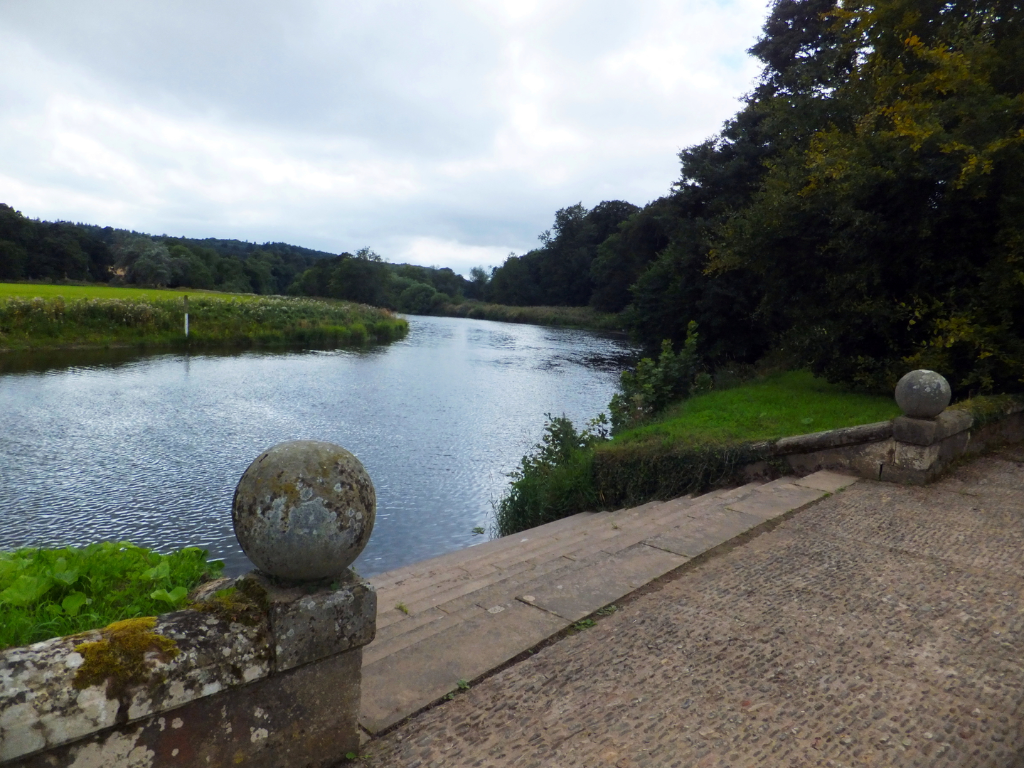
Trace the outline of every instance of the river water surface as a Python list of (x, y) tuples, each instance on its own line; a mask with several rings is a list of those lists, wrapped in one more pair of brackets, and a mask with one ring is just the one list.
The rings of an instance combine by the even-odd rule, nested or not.
[(138, 358), (124, 351), (0, 356), (0, 550), (32, 545), (80, 545), (99, 540), (127, 540), (164, 551), (188, 545), (199, 545), (227, 563), (226, 573), (239, 574), (251, 567), (234, 538), (230, 509), (235, 483), (252, 460), (263, 450), (284, 440), (315, 439), (339, 443), (359, 457), (375, 483), (378, 501), (377, 521), (371, 540), (355, 566), (367, 576), (483, 541), (473, 527), (490, 528), (492, 507), (522, 455), (541, 437), (545, 413), (568, 415), (578, 426), (605, 408), (632, 350), (624, 339), (590, 332), (452, 318), (410, 317), (410, 334), (402, 341), (369, 350), (187, 355), (169, 354)]

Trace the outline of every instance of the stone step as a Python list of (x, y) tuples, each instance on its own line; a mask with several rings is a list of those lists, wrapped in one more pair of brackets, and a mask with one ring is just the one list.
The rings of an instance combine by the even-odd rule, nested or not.
[(675, 505), (667, 501), (663, 507), (645, 517), (630, 519), (621, 518), (617, 521), (612, 521), (604, 532), (585, 541), (581, 541), (578, 546), (564, 552), (564, 556), (576, 559), (585, 558), (598, 552), (614, 553), (635, 545), (677, 520), (685, 518), (693, 505)]
[(497, 538), (459, 550), (378, 574), (370, 579), (378, 589), (390, 587), (431, 570), (452, 567), (459, 567), (462, 563), (488, 556), (518, 544), (522, 539), (543, 536), (576, 526), (580, 521), (609, 514), (608, 512), (583, 512), (536, 527), (524, 533)]
[(602, 554), (582, 563), (581, 567), (561, 571), (554, 577), (539, 579), (523, 586), (516, 596), (518, 600), (552, 613), (570, 622), (577, 621), (632, 592), (653, 580), (683, 565), (689, 557), (640, 544), (612, 555)]
[[(412, 643), (433, 635), (462, 620), (466, 612), (483, 611), (500, 614), (513, 599), (516, 590), (539, 579), (552, 578), (563, 572), (581, 567), (580, 562), (563, 558), (543, 562), (532, 569), (525, 569), (487, 586), (448, 600), (442, 606), (430, 608), (415, 615), (411, 614), (387, 626), (383, 632), (379, 631), (373, 642), (364, 648), (364, 657), (380, 658), (403, 649)], [(408, 640), (407, 635), (415, 634), (416, 640)], [(445, 617), (456, 617), (446, 621)]]
[[(518, 563), (516, 568), (452, 587), (449, 583), (440, 583), (435, 591), (419, 594), (418, 599), (425, 602), (407, 604), (408, 615), (394, 616), (395, 621), (378, 621), (386, 627), (366, 652), (376, 659), (406, 647), (414, 641), (402, 636), (406, 633), (415, 633), (415, 637), (436, 633), (451, 624), (443, 620), (443, 616), (472, 608), (492, 609), (508, 602), (515, 586), (525, 588), (539, 578), (565, 577), (571, 571), (590, 566), (587, 559), (596, 554), (614, 554), (642, 542), (653, 534), (672, 528), (677, 523), (690, 519), (686, 514), (690, 506), (689, 499), (682, 499), (677, 503), (669, 502), (659, 505), (657, 513), (651, 512), (647, 518), (638, 515), (639, 520), (627, 520), (624, 515), (617, 518), (625, 525), (623, 530), (610, 530), (579, 539), (579, 546), (568, 549), (561, 555), (547, 555), (543, 561)], [(428, 613), (432, 618), (427, 622), (418, 617)], [(707, 503), (717, 500), (713, 497), (703, 500)], [(382, 598), (380, 605), (386, 605)]]
[[(610, 512), (580, 515), (373, 578), (378, 590), (378, 634), (364, 650), (362, 725), (372, 733), (384, 729), (457, 688), (460, 680), (472, 680), (583, 618), (713, 548), (852, 481), (830, 473), (817, 473), (801, 480), (787, 478), (767, 484), (753, 483), (729, 490)], [(408, 613), (393, 608), (396, 601), (402, 601)]]
[[(417, 590), (434, 584), (441, 578), (463, 579), (460, 569), (475, 577), (506, 568), (513, 563), (534, 558), (536, 553), (557, 548), (561, 543), (587, 534), (590, 530), (600, 528), (604, 520), (620, 512), (582, 513), (520, 533), (494, 540), (453, 554), (459, 555), (458, 562), (446, 555), (431, 562), (430, 568), (410, 566), (373, 577), (371, 581), (379, 591), (394, 590), (392, 595), (400, 598), (413, 597)], [(663, 502), (652, 502), (644, 507), (659, 505)]]
[(644, 540), (645, 544), (692, 558), (697, 557), (714, 548), (765, 523), (763, 518), (730, 509), (724, 505), (717, 508), (706, 508), (698, 515), (691, 516), (675, 525), (656, 532), (650, 537)]
[[(493, 559), (485, 562), (497, 568), (506, 567), (510, 564), (524, 559), (537, 562), (559, 556), (559, 552), (575, 546), (577, 542), (595, 534), (602, 532), (612, 525), (610, 521), (621, 520), (623, 515), (631, 514), (642, 515), (660, 507), (667, 502), (653, 501), (631, 510), (622, 510), (606, 513), (600, 517), (595, 516), (583, 522), (573, 530), (571, 536), (561, 533), (556, 536), (548, 536), (544, 541), (537, 537), (532, 543), (521, 548), (511, 549)], [(532, 530), (519, 535), (531, 534)]]
[(363, 666), (362, 674), (362, 693), (360, 725), (373, 735), (457, 689), (460, 681), (470, 681), (499, 666), (568, 626), (569, 622), (551, 613), (520, 603), (498, 613), (480, 612), (406, 648), (400, 653), (393, 653)]
[[(641, 521), (646, 525), (651, 521), (661, 519), (668, 513), (677, 514), (679, 509), (689, 504), (690, 500), (685, 498), (674, 502), (653, 502), (632, 510), (608, 514), (603, 517), (593, 516), (571, 528), (561, 530), (546, 537), (534, 536), (514, 547), (482, 559), (478, 570), (472, 570), (465, 562), (461, 568), (437, 574), (436, 570), (391, 589), (378, 589), (379, 603), (385, 611), (400, 602), (411, 615), (440, 606), (446, 602), (505, 579), (509, 576), (547, 561), (556, 560), (590, 544), (625, 535)], [(378, 624), (386, 626), (399, 617), (381, 615)]]
[(372, 578), (373, 583), (380, 588), (391, 588), (421, 577), (429, 571), (437, 571), (446, 568), (468, 568), (472, 563), (499, 558), (503, 552), (555, 536), (562, 536), (568, 531), (574, 531), (587, 526), (592, 521), (601, 519), (613, 513), (607, 512), (589, 512), (579, 513), (527, 531), (495, 539), (423, 562), (417, 563), (377, 575)]
[(534, 558), (536, 554), (552, 550), (588, 535), (592, 527), (610, 513), (603, 513), (600, 517), (594, 516), (585, 520), (578, 520), (574, 525), (544, 536), (536, 535), (524, 536), (512, 546), (495, 550), (456, 566), (425, 569), (420, 573), (392, 586), (378, 584), (374, 578), (370, 580), (378, 590), (378, 594), (384, 601), (382, 605), (389, 606), (396, 602), (402, 602), (410, 606), (421, 598), (424, 593), (437, 591), (444, 582), (450, 583), (453, 588), (458, 584), (472, 580), (499, 577), (503, 571), (517, 568), (518, 564)]
[[(639, 507), (609, 513), (575, 516), (572, 526), (560, 526), (560, 530), (550, 524), (527, 532), (520, 540), (498, 550), (485, 551), (471, 561), (466, 560), (457, 568), (431, 567), (391, 588), (377, 586), (381, 609), (377, 627), (385, 627), (405, 617), (406, 613), (394, 609), (400, 603), (409, 614), (415, 614), (438, 606), (513, 575), (532, 565), (566, 556), (574, 558), (573, 553), (582, 550), (584, 555), (599, 550), (618, 551), (648, 538), (650, 527), (692, 505), (736, 495), (734, 491), (719, 491), (696, 498), (684, 497), (667, 502), (650, 502)], [(545, 536), (536, 535), (542, 529), (555, 532)], [(618, 540), (618, 546), (609, 544), (609, 540)], [(474, 548), (484, 550), (484, 544)]]
[(708, 494), (696, 498), (684, 506), (673, 507), (671, 502), (657, 514), (638, 521), (619, 536), (598, 542), (591, 542), (566, 556), (586, 557), (601, 550), (610, 554), (620, 551), (677, 526), (692, 518), (699, 518), (708, 510), (717, 510), (723, 508), (734, 500), (745, 498), (760, 487), (760, 483), (752, 483), (737, 489)]

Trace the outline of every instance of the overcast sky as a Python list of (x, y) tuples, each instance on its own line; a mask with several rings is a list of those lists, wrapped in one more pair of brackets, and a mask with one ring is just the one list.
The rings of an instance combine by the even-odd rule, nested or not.
[(136, 0), (0, 0), (0, 200), (34, 218), (74, 220), (162, 234), (287, 242), (336, 253), (370, 246), (390, 261), (449, 266), (463, 273), (533, 247), (559, 207), (619, 198), (641, 205), (666, 193), (678, 174), (677, 151), (715, 133), (752, 85), (759, 67), (744, 51), (755, 41), (768, 8), (765, 0), (381, 0), (277, 0), (140, 2)]

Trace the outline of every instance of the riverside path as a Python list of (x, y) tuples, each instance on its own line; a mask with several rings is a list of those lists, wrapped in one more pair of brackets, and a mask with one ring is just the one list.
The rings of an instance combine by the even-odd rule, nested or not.
[(379, 594), (379, 638), (365, 650), (362, 725), (378, 735), (365, 743), (361, 763), (376, 768), (635, 766), (1024, 766), (1024, 507), (1024, 449), (989, 454), (929, 487), (897, 486), (824, 473), (617, 512), (580, 516), (376, 577)]

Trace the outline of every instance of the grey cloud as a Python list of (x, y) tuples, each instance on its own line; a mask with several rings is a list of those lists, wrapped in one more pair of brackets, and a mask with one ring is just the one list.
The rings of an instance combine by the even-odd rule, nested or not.
[(612, 2), (608, 0), (539, 2), (533, 16), (524, 12), (530, 0), (452, 0), (433, 2), (181, 2), (7, 0), (0, 15), (0, 145), (18, 148), (0, 156), (0, 199), (34, 216), (83, 220), (169, 234), (283, 240), (336, 252), (369, 245), (400, 262), (409, 243), (458, 244), (463, 256), (531, 249), (559, 207), (619, 198), (642, 204), (666, 192), (678, 174), (676, 151), (711, 134), (732, 113), (756, 70), (742, 52), (753, 40), (764, 12), (762, 0)]

